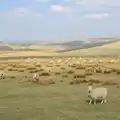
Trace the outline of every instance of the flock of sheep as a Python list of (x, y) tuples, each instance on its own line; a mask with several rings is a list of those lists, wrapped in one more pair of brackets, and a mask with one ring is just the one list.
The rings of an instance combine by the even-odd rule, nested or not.
[[(107, 59), (103, 60), (95, 58), (89, 60), (86, 58), (79, 57), (81, 58), (70, 57), (66, 59), (57, 59), (54, 57), (53, 56), (52, 60), (48, 61), (48, 64), (53, 64), (53, 65), (55, 64), (64, 65), (62, 66), (67, 65), (71, 66), (74, 65), (82, 65), (89, 64), (93, 64), (97, 66), (98, 64), (103, 65), (103, 63), (110, 63), (114, 64), (115, 63), (119, 63), (120, 61), (119, 59)], [(90, 104), (91, 104), (93, 100), (94, 103), (95, 105), (97, 100), (101, 100), (101, 104), (104, 103), (106, 103), (107, 92), (108, 92), (107, 88), (103, 87), (101, 87), (93, 88), (92, 84), (91, 83), (88, 87), (88, 96), (90, 100), (89, 103)], [(30, 63), (31, 61), (35, 63), (39, 63), (36, 58), (35, 60), (34, 58), (34, 60), (29, 58), (24, 62)], [(39, 75), (38, 73), (34, 73), (33, 75), (33, 79), (37, 81), (38, 81), (40, 76)], [(2, 72), (1, 71), (0, 76), (1, 79), (4, 78), (4, 72)], [(49, 71), (50, 73), (50, 69), (49, 68), (45, 68)], [(92, 70), (95, 72), (97, 71)]]
[[(93, 87), (91, 83), (88, 87), (88, 98), (90, 99), (89, 104), (91, 104), (93, 100), (94, 104), (96, 104), (96, 101), (99, 100), (101, 101), (101, 104), (106, 103), (106, 99), (108, 91), (108, 89), (104, 87), (100, 87), (94, 88)], [(119, 60), (117, 59), (113, 59), (106, 61), (101, 60), (93, 59), (89, 61), (88, 61), (85, 59), (80, 57), (76, 62), (75, 58), (76, 59), (75, 57), (71, 58), (67, 58), (63, 63), (62, 59), (57, 60), (56, 62), (60, 64), (66, 63), (65, 64), (69, 63), (67, 64), (71, 65), (76, 64), (82, 64), (82, 65), (86, 63), (94, 64), (92, 63), (96, 64), (96, 65), (101, 63), (101, 64), (105, 62), (111, 63), (113, 64), (119, 62)], [(39, 75), (36, 73), (34, 74), (33, 75), (33, 79), (34, 79), (38, 80), (39, 79)], [(53, 59), (48, 62), (51, 64), (55, 63), (55, 56)], [(73, 59), (72, 60), (72, 61), (69, 60)]]

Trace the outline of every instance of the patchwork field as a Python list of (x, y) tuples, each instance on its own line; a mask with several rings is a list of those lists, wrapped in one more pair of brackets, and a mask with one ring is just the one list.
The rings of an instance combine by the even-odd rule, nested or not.
[[(15, 120), (73, 120), (77, 120), (81, 119), (88, 120), (107, 120), (120, 119), (120, 107), (119, 109), (120, 101), (120, 93), (119, 95), (120, 87), (120, 59), (108, 58), (92, 58), (88, 57), (80, 58), (73, 58), (69, 58), (53, 59), (55, 60), (49, 59), (37, 59), (15, 60), (6, 60), (0, 62), (0, 71), (5, 73), (3, 79), (0, 79), (0, 116), (1, 120), (8, 120), (6, 119)], [(108, 89), (107, 104), (101, 104), (99, 103), (95, 105), (91, 104), (90, 105), (85, 101), (88, 100), (87, 94), (88, 84), (90, 83), (94, 83), (94, 87), (101, 86), (107, 87)], [(35, 73), (39, 74), (40, 78), (36, 82), (33, 78), (33, 74)]]

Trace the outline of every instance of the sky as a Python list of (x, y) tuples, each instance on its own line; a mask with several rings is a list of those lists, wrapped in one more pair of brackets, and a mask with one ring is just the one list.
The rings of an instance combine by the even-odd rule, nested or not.
[(120, 7), (120, 0), (0, 0), (0, 41), (17, 42), (34, 41), (51, 41), (60, 40), (79, 39), (85, 37), (109, 37), (120, 36), (120, 13), (119, 15)]

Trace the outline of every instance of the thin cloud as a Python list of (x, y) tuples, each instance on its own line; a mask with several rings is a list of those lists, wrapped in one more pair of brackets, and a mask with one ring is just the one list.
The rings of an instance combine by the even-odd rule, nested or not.
[(119, 8), (120, 10), (120, 0), (65, 0), (63, 1), (67, 2), (65, 1), (70, 2), (74, 4), (79, 5), (85, 8), (83, 9), (85, 10), (111, 10), (118, 9)]
[(109, 14), (108, 13), (104, 13), (102, 14), (88, 14), (83, 16), (86, 18), (91, 19), (95, 19), (100, 20), (105, 18), (109, 16)]
[(51, 10), (55, 12), (62, 12), (66, 10), (66, 8), (60, 5), (51, 5)]
[(15, 9), (14, 9), (10, 11), (0, 13), (0, 15), (5, 16), (16, 16), (17, 18), (17, 16), (21, 17), (28, 16), (40, 17), (42, 15), (33, 11), (31, 11), (27, 8), (17, 8)]

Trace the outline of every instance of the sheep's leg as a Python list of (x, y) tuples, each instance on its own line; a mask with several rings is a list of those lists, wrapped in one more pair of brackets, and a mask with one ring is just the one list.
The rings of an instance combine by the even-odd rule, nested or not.
[(90, 98), (89, 104), (91, 104), (92, 100)]
[(104, 104), (105, 103), (108, 101), (104, 100)]
[(101, 101), (101, 105), (103, 103), (106, 103), (106, 100), (105, 99)]
[(96, 104), (96, 100), (94, 100), (94, 106)]
[(102, 99), (101, 104), (103, 104), (104, 100), (103, 101)]

